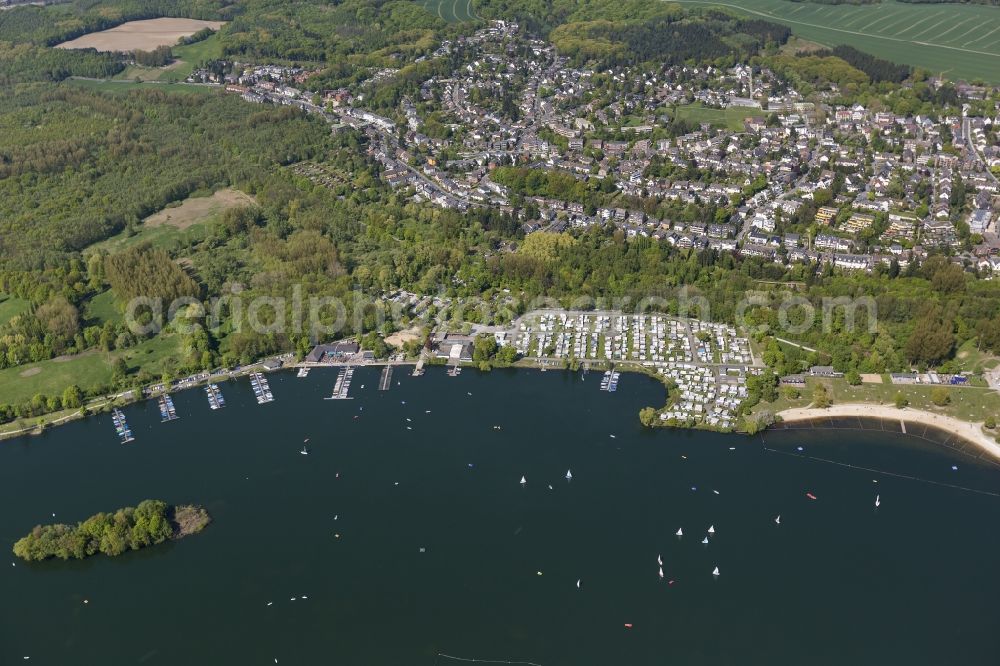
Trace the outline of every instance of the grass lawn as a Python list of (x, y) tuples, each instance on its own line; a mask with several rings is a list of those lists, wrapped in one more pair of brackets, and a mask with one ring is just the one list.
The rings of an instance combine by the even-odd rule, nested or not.
[(131, 349), (120, 352), (112, 352), (110, 356), (106, 352), (92, 351), (59, 360), (54, 359), (0, 370), (0, 402), (8, 404), (22, 404), (37, 394), (48, 396), (61, 396), (67, 386), (75, 384), (86, 392), (110, 385), (112, 376), (111, 361), (119, 355), (123, 355), (131, 373), (137, 371), (139, 367), (157, 376), (170, 369), (180, 352), (181, 337), (177, 335), (162, 334)]
[(4, 294), (0, 294), (0, 325), (5, 324), (18, 315), (26, 311), (29, 306), (29, 302), (15, 297)]
[(130, 372), (135, 372), (140, 368), (156, 376), (171, 368), (175, 359), (179, 357), (180, 351), (181, 338), (177, 335), (160, 333), (161, 334), (136, 346), (124, 352), (124, 357)]
[(91, 387), (107, 385), (111, 378), (111, 367), (106, 354), (101, 352), (90, 352), (61, 360), (51, 359), (37, 363), (0, 370), (0, 395), (6, 404), (18, 404), (26, 402), (39, 393), (48, 396), (61, 396), (67, 385), (76, 384), (85, 390)]
[(206, 39), (186, 46), (173, 47), (172, 51), (175, 57), (180, 60), (181, 64), (161, 72), (158, 80), (165, 81), (183, 81), (201, 63), (222, 57), (222, 47), (217, 33)]
[(118, 234), (89, 247), (86, 252), (102, 249), (112, 253), (116, 253), (141, 242), (148, 242), (155, 247), (171, 250), (176, 247), (185, 246), (191, 241), (198, 241), (208, 237), (212, 223), (209, 219), (190, 225), (185, 230), (166, 225), (151, 227), (141, 227), (138, 233), (128, 235), (125, 231)]
[(964, 343), (958, 350), (956, 354), (956, 359), (963, 371), (969, 371), (978, 374), (985, 370), (993, 369), (1000, 361), (998, 358), (991, 354), (979, 351), (977, 348), (976, 340), (972, 339)]
[(708, 122), (716, 126), (723, 127), (736, 131), (743, 130), (743, 122), (745, 118), (756, 115), (760, 116), (765, 113), (758, 109), (736, 107), (724, 109), (707, 108), (697, 103), (688, 105), (677, 106), (675, 112), (677, 118), (696, 123)]
[(1000, 393), (988, 388), (946, 386), (951, 399), (950, 403), (942, 408), (934, 405), (930, 397), (935, 387), (926, 385), (892, 385), (886, 377), (883, 384), (866, 384), (851, 386), (843, 378), (830, 379), (806, 378), (806, 389), (799, 389), (801, 396), (797, 399), (789, 399), (783, 396), (783, 391), (779, 389), (779, 399), (773, 403), (760, 403), (753, 411), (769, 410), (775, 413), (793, 407), (807, 407), (812, 400), (812, 393), (817, 382), (827, 385), (834, 404), (853, 403), (865, 403), (894, 405), (896, 393), (902, 393), (908, 400), (911, 408), (947, 415), (966, 421), (981, 422), (988, 416), (1000, 417)]
[(109, 321), (115, 323), (119, 322), (123, 319), (123, 315), (118, 307), (113, 293), (109, 290), (90, 299), (86, 304), (83, 310), (83, 317), (89, 325), (101, 325)]
[(140, 242), (148, 242), (154, 246), (168, 250), (187, 245), (207, 238), (220, 214), (229, 208), (254, 204), (254, 199), (242, 192), (232, 189), (223, 189), (208, 196), (190, 197), (182, 202), (172, 205), (146, 218), (137, 233), (131, 234), (125, 231), (91, 246), (87, 251), (104, 250), (111, 252), (118, 252)]
[(994, 6), (971, 4), (905, 3), (888, 0), (872, 4), (834, 4), (770, 0), (677, 0), (682, 4), (720, 7), (786, 25), (801, 39), (827, 46), (846, 44), (888, 60), (924, 68), (935, 74), (944, 73), (952, 79), (982, 80), (993, 83), (1000, 83), (1000, 10)]

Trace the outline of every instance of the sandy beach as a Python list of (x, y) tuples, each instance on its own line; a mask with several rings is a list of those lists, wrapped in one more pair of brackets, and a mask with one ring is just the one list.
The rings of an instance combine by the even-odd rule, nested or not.
[(952, 432), (974, 444), (996, 460), (1000, 462), (1000, 445), (991, 437), (983, 432), (981, 423), (970, 423), (947, 416), (910, 408), (899, 409), (894, 406), (857, 403), (848, 404), (835, 404), (827, 408), (794, 408), (782, 411), (777, 414), (784, 422), (789, 422), (828, 417), (874, 417), (922, 424), (939, 428)]

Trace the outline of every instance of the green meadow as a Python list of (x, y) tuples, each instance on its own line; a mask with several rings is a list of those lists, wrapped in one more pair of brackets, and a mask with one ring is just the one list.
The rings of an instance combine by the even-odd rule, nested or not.
[(718, 6), (787, 25), (801, 38), (827, 46), (846, 44), (886, 59), (925, 68), (935, 74), (944, 74), (952, 79), (980, 80), (1000, 84), (1000, 7), (970, 4), (912, 4), (888, 1), (869, 5), (832, 5), (784, 0), (671, 0), (679, 3)]
[(5, 324), (16, 316), (28, 310), (30, 305), (28, 301), (4, 294), (0, 293), (0, 325)]
[(677, 118), (695, 123), (701, 123), (706, 122), (716, 126), (727, 128), (731, 130), (739, 131), (743, 129), (743, 122), (748, 117), (766, 115), (759, 109), (740, 107), (732, 107), (724, 109), (708, 108), (698, 104), (678, 106), (673, 112)]

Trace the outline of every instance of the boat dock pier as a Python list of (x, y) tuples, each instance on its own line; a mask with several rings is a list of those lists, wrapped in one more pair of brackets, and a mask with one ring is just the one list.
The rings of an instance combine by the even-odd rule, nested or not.
[(130, 428), (127, 423), (123, 413), (120, 409), (116, 408), (112, 411), (112, 416), (116, 431), (120, 438), (122, 444), (126, 444), (135, 440)]
[(604, 391), (613, 392), (617, 391), (618, 384), (620, 377), (620, 372), (610, 370), (605, 372), (601, 380), (600, 386), (600, 390)]
[(310, 371), (310, 367), (300, 367), (297, 373), (297, 378), (303, 378), (307, 377)]
[(250, 381), (258, 404), (263, 404), (274, 401), (274, 398), (269, 387), (268, 382), (262, 373), (256, 372), (250, 374)]
[(448, 375), (452, 377), (456, 377), (461, 374), (461, 366), (456, 364), (450, 368), (447, 372)]
[(217, 384), (212, 383), (206, 386), (205, 390), (211, 410), (216, 410), (225, 407), (225, 402), (221, 390)]
[(340, 399), (349, 399), (348, 393), (354, 370), (353, 366), (346, 366), (340, 373), (337, 379), (331, 396), (325, 399), (331, 400)]
[(158, 400), (158, 404), (161, 416), (161, 422), (165, 422), (175, 420), (179, 418), (176, 411), (172, 398), (167, 394), (163, 394)]
[(424, 359), (422, 356), (417, 362), (412, 372), (412, 376), (417, 377), (422, 376), (424, 372)]
[(383, 369), (381, 375), (379, 385), (379, 391), (385, 391), (390, 389), (393, 369), (392, 365), (386, 365)]

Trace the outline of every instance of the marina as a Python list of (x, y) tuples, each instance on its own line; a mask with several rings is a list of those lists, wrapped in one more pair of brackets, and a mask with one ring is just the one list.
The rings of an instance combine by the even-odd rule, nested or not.
[(120, 409), (115, 408), (112, 413), (112, 419), (121, 442), (121, 444), (126, 444), (134, 441), (134, 437), (123, 413)]
[(350, 388), (351, 382), (354, 372), (354, 366), (346, 366), (340, 372), (336, 380), (333, 391), (330, 397), (325, 399), (332, 400), (349, 399), (348, 392)]
[(250, 374), (250, 380), (251, 386), (258, 404), (266, 404), (275, 400), (269, 386), (268, 381), (262, 373), (256, 372)]
[(158, 398), (158, 405), (161, 417), (161, 422), (166, 422), (178, 419), (178, 415), (172, 399), (169, 394), (164, 394)]
[(604, 373), (600, 385), (600, 390), (610, 392), (615, 392), (617, 391), (621, 373), (617, 371), (613, 371), (609, 370)]
[[(1000, 533), (986, 528), (1000, 512), (1000, 497), (981, 493), (1000, 484), (999, 472), (945, 446), (896, 431), (778, 430), (753, 438), (710, 432), (642, 428), (637, 410), (663, 400), (663, 384), (642, 374), (632, 374), (614, 393), (593, 391), (602, 375), (505, 369), (448, 376), (445, 367), (431, 365), (420, 379), (394, 371), (392, 400), (374, 390), (356, 392), (353, 401), (318, 404), (344, 368), (316, 368), (302, 381), (290, 369), (267, 375), (283, 395), (265, 412), (257, 409), (251, 382), (226, 383), (226, 410), (210, 411), (203, 386), (170, 394), (182, 419), (164, 428), (154, 401), (142, 402), (0, 446), (0, 532), (11, 543), (53, 513), (69, 524), (138, 496), (209, 503), (215, 519), (203, 535), (146, 553), (0, 566), (0, 585), (15, 603), (0, 605), (0, 663), (61, 664), (132, 663), (199, 666), (326, 663), (432, 666), (453, 662), (437, 654), (558, 666), (654, 666), (662, 663), (767, 665), (800, 663), (823, 643), (823, 664), (905, 663), (909, 666), (994, 664), (997, 585), (985, 572), (1000, 555)], [(123, 447), (107, 435), (108, 416), (143, 435), (140, 446)], [(352, 381), (377, 387), (382, 367), (355, 366)], [(281, 525), (298, 543), (261, 537), (263, 525)], [(115, 641), (87, 640), (109, 626), (122, 628)], [(164, 631), (185, 640), (162, 641)], [(540, 404), (552, 414), (539, 419)], [(878, 590), (878, 604), (865, 603)]]
[(221, 390), (217, 384), (211, 383), (205, 387), (205, 392), (211, 409), (216, 410), (225, 407), (225, 401)]

